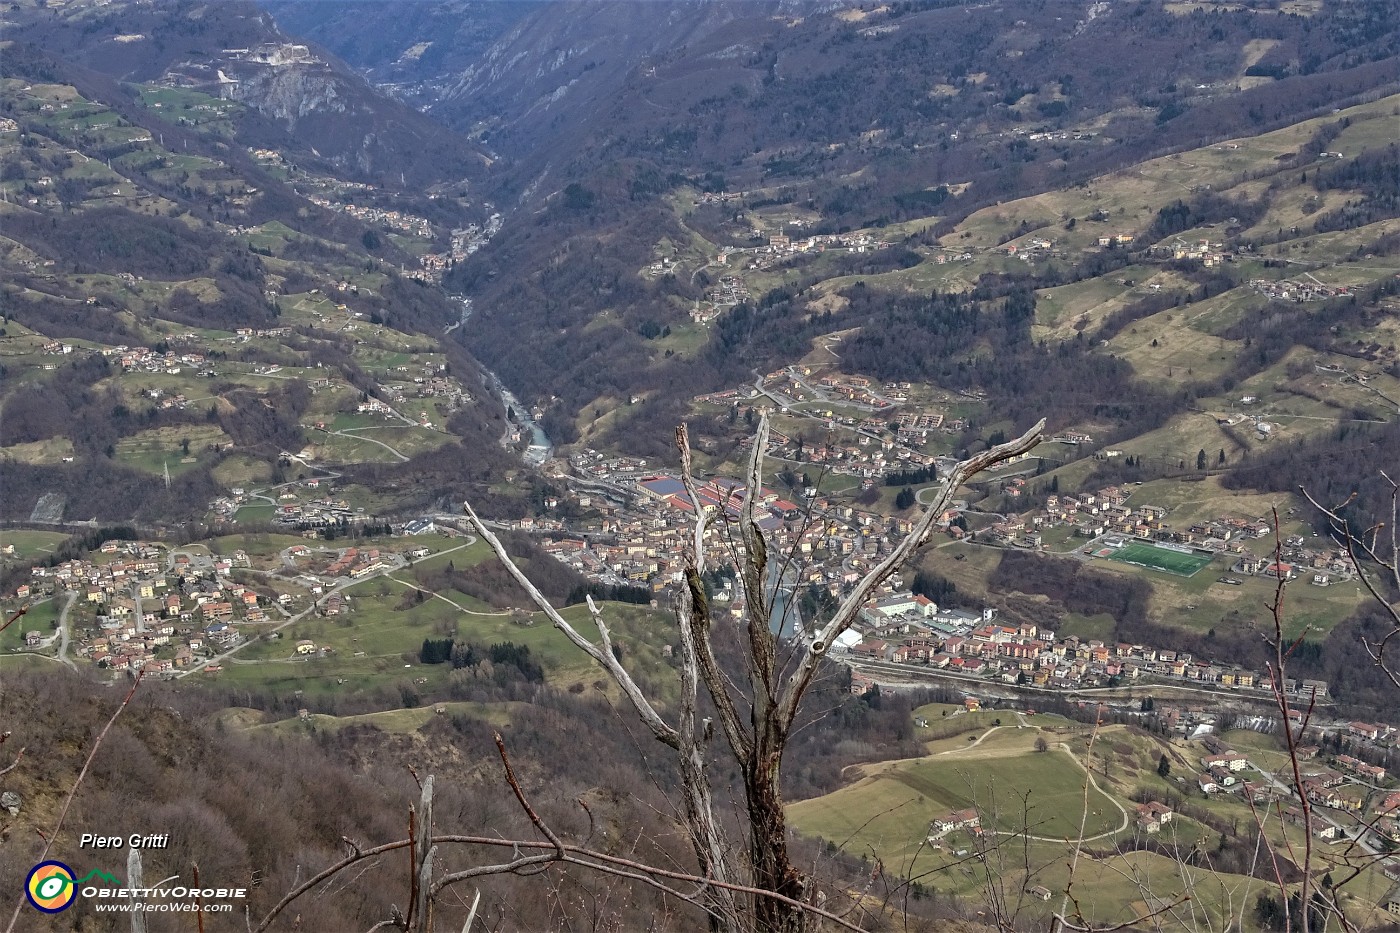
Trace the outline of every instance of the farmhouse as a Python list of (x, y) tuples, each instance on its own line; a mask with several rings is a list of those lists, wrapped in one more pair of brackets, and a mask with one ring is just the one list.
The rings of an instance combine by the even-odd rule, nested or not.
[(930, 823), (929, 838), (940, 838), (956, 830), (966, 830), (977, 835), (981, 835), (980, 817), (976, 809), (970, 808), (965, 810), (955, 811), (942, 817), (936, 818)]
[(1397, 884), (1386, 894), (1381, 903), (1384, 909), (1393, 916), (1400, 916), (1400, 884)]
[(1156, 801), (1153, 801), (1137, 806), (1137, 824), (1145, 833), (1154, 834), (1158, 832), (1168, 823), (1172, 820), (1174, 813), (1170, 808)]

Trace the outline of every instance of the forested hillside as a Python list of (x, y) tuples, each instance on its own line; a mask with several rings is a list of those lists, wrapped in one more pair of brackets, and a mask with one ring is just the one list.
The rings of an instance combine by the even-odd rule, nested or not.
[[(438, 93), (436, 111), (488, 135), (511, 159), (501, 198), (545, 205), (508, 223), (494, 244), (452, 273), (451, 286), (482, 299), (483, 310), (465, 331), (469, 345), (533, 398), (562, 397), (551, 424), (566, 439), (580, 410), (600, 397), (710, 390), (731, 376), (710, 364), (730, 349), (722, 335), (745, 327), (742, 316), (705, 337), (706, 353), (647, 337), (653, 328), (677, 328), (724, 270), (687, 266), (684, 273), (642, 278), (636, 272), (670, 249), (748, 247), (766, 242), (776, 214), (792, 218), (803, 234), (881, 233), (892, 249), (859, 267), (801, 270), (752, 300), (763, 307), (832, 277), (845, 282), (925, 260), (931, 243), (979, 208), (1036, 191), (1078, 185), (1152, 156), (1273, 129), (1381, 93), (1397, 48), (1395, 14), (1383, 3), (1330, 5), (1308, 17), (1250, 9), (1179, 10), (1156, 2), (1114, 7), (1077, 19), (1052, 6), (971, 7), (957, 2), (806, 15), (719, 12), (681, 48), (651, 54), (620, 79), (589, 70), (565, 77), (590, 55), (583, 44), (522, 118), (508, 129), (462, 107), (490, 107), (482, 95)], [(1309, 220), (1317, 232), (1389, 217), (1381, 199), (1330, 210)], [(540, 55), (528, 20), (504, 35), (482, 61), (496, 62), (509, 48), (521, 65)], [(1078, 281), (1110, 271), (1102, 266), (1036, 270), (1037, 285)], [(1208, 210), (1141, 232), (1145, 244), (1216, 219)], [(1243, 228), (1266, 207), (1238, 199), (1215, 205)], [(510, 65), (469, 68), (463, 87), (513, 76)], [(425, 62), (410, 65), (421, 82), (450, 80)], [(590, 81), (613, 82), (614, 92), (589, 94)], [(705, 194), (740, 193), (739, 199), (707, 203)], [(1005, 240), (1045, 227), (1005, 228)], [(527, 344), (515, 339), (522, 326), (538, 336)], [(1211, 196), (1200, 191), (1182, 200), (1204, 205)], [(764, 329), (787, 326), (765, 314)], [(1307, 183), (1330, 186), (1326, 172)]]
[[(19, 7), (20, 22), (0, 64), (0, 106), (11, 128), (1, 132), (3, 205), (0, 390), (1, 512), (9, 520), (28, 520), (42, 499), (42, 520), (184, 522), (203, 520), (212, 504), (252, 479), (286, 483), (319, 454), (343, 470), (387, 460), (365, 478), (411, 490), (395, 508), (422, 508), (507, 466), (503, 411), (485, 385), (477, 363), (460, 347), (439, 348), (437, 340), (463, 313), (423, 272), (420, 254), (449, 249), (453, 230), (483, 219), (485, 206), (447, 191), (400, 193), (349, 181), (377, 162), (345, 163), (310, 127), (275, 126), (255, 105), (204, 93), (198, 80), (171, 77), (178, 56), (234, 45), (286, 41), (269, 22), (227, 3), (205, 8), (188, 4), (132, 14), (73, 7), (60, 14)], [(401, 393), (410, 361), (434, 375), (455, 404), (404, 420), (440, 423), (386, 448), (333, 432), (366, 425), (334, 420)], [(334, 112), (342, 130), (376, 136), (385, 107), (449, 140), (451, 134), (398, 105), (388, 104), (347, 71), (336, 78), (379, 104)], [(96, 37), (117, 23), (167, 38), (114, 43)], [(413, 142), (438, 178), (461, 177), (421, 139)], [(160, 44), (161, 56), (137, 55), (131, 45)]]
[[(577, 696), (531, 684), (512, 666), (487, 662), (460, 673), (450, 694), (435, 698), (447, 712), (413, 721), (414, 709), (375, 714), (401, 706), (397, 695), (337, 706), (338, 720), (313, 703), (311, 719), (298, 720), (296, 697), (143, 684), (102, 745), (77, 793), (65, 824), (124, 836), (161, 827), (173, 833), (170, 848), (144, 853), (146, 877), (191, 879), (194, 863), (205, 883), (249, 888), (247, 904), (255, 924), (296, 884), (345, 855), (348, 844), (368, 848), (405, 837), (409, 806), (418, 799), (417, 780), (436, 775), (436, 832), (531, 838), (530, 822), (514, 802), (491, 734), (502, 728), (514, 771), (542, 817), (566, 836), (622, 856), (659, 865), (687, 864), (688, 847), (669, 815), (676, 777), (667, 768), (637, 755), (637, 744), (651, 740), (604, 697)], [(20, 747), (28, 750), (3, 782), (21, 801), (0, 849), (0, 882), (17, 891), (54, 825), (96, 734), (114, 712), (126, 688), (97, 693), (77, 676), (7, 674), (0, 712), (8, 734), (2, 768)], [(619, 891), (616, 879), (573, 872), (551, 872), (542, 877), (497, 876), (479, 879), (483, 915), (508, 929), (541, 930), (584, 919), (605, 930), (654, 929), (692, 929), (693, 908), (644, 887)], [(794, 750), (789, 776), (795, 798), (835, 789), (842, 766), (912, 741), (909, 698), (889, 698), (873, 704), (826, 689), (818, 700), (833, 708)], [(356, 929), (383, 917), (407, 896), (399, 861), (390, 855), (369, 863), (341, 884), (292, 908), (317, 929)], [(860, 877), (858, 861), (811, 848), (826, 885)], [(482, 847), (449, 846), (443, 861), (459, 869), (499, 860), (509, 854)], [(93, 857), (64, 832), (49, 854), (86, 870)], [(923, 916), (957, 917), (964, 911), (956, 902), (916, 905), (910, 929), (925, 929)], [(204, 917), (209, 931), (245, 930), (244, 918)], [(26, 929), (68, 929), (64, 922), (30, 915)], [(153, 914), (152, 932), (186, 928)], [(452, 907), (449, 918), (462, 921), (466, 904)], [(98, 922), (89, 929), (117, 929)]]

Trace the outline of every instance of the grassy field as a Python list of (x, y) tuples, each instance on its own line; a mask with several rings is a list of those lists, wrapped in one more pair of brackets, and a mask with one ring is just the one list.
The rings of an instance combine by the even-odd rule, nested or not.
[(1195, 552), (1186, 553), (1146, 543), (1133, 542), (1106, 555), (1108, 559), (1142, 566), (1189, 578), (1209, 564), (1214, 556)]
[(29, 559), (49, 554), (60, 543), (68, 538), (67, 534), (55, 532), (8, 529), (0, 529), (0, 546), (13, 545), (15, 549), (14, 559)]
[(162, 473), (168, 467), (170, 474), (174, 476), (194, 468), (202, 460), (214, 456), (207, 448), (227, 443), (231, 440), (217, 425), (182, 425), (152, 429), (122, 438), (116, 445), (116, 459), (128, 465), (153, 473)]
[(1098, 639), (1107, 641), (1113, 638), (1117, 622), (1109, 613), (1102, 613), (1091, 616), (1069, 613), (1062, 619), (1056, 633), (1063, 638), (1072, 635), (1085, 639)]
[(1084, 815), (1085, 772), (1067, 751), (1034, 752), (1029, 746), (1040, 730), (1009, 727), (992, 732), (977, 748), (954, 748), (928, 757), (859, 767), (864, 776), (853, 784), (824, 796), (790, 805), (789, 816), (798, 829), (858, 852), (874, 850), (892, 861), (910, 857), (924, 846), (930, 820), (952, 811), (976, 806), (983, 813), (984, 825), (1001, 832), (1027, 831), (1051, 839), (1075, 835), (1083, 817), (1088, 835), (1112, 832), (1123, 823), (1123, 814), (1108, 796), (1091, 788), (1088, 795), (1089, 813)]
[(914, 709), (913, 715), (926, 721), (927, 725), (916, 730), (920, 739), (931, 743), (972, 732), (982, 732), (1001, 721), (1001, 713), (990, 711), (964, 712), (963, 705), (934, 703)]
[(1140, 320), (1114, 337), (1108, 345), (1111, 351), (1132, 364), (1138, 376), (1144, 379), (1185, 377), (1204, 380), (1219, 378), (1235, 364), (1240, 342), (1223, 339), (1191, 325), (1191, 317), (1175, 308)]
[(227, 487), (244, 486), (269, 479), (272, 474), (272, 468), (270, 464), (242, 454), (236, 454), (226, 457), (211, 471), (216, 481)]
[[(1257, 895), (1270, 889), (1269, 881), (1184, 864), (1169, 855), (1215, 845), (1219, 830), (1180, 814), (1156, 840), (1167, 847), (1161, 853), (1125, 851), (1112, 831), (1123, 821), (1115, 801), (1132, 812), (1130, 798), (1137, 791), (1180, 794), (1206, 747), (1178, 739), (1168, 741), (1133, 727), (1106, 726), (1099, 729), (1044, 715), (1028, 717), (1030, 728), (1017, 729), (1013, 711), (993, 711), (1007, 726), (983, 734), (975, 747), (959, 736), (930, 743), (929, 757), (850, 767), (846, 773), (852, 784), (825, 796), (789, 805), (793, 826), (851, 851), (878, 856), (891, 870), (940, 892), (982, 902), (992, 885), (1001, 889), (1027, 929), (1050, 919), (1072, 881), (1077, 910), (1098, 926), (1128, 921), (1169, 903), (1161, 929), (1224, 929), (1227, 917), (1245, 915), (1245, 930), (1253, 930), (1248, 915)], [(927, 820), (975, 804), (985, 824), (999, 833), (979, 841), (960, 830), (936, 840), (926, 840)], [(1246, 803), (1229, 794), (1205, 799), (1192, 791), (1186, 797), (1216, 820), (1239, 825), (1246, 840), (1256, 819)], [(1072, 880), (1064, 842), (1050, 839), (1077, 832), (1083, 809), (1084, 773), (1076, 761), (1089, 761), (1102, 792), (1090, 791), (1086, 835), (1109, 834), (1086, 840)], [(1221, 737), (1270, 771), (1284, 759), (1273, 736), (1234, 730)], [(1370, 869), (1349, 887), (1348, 908), (1374, 922), (1372, 907), (1390, 883)], [(1301, 851), (1301, 829), (1265, 819), (1264, 832), (1275, 846)], [(931, 704), (914, 712), (938, 720), (969, 719), (954, 705)], [(1054, 893), (1048, 903), (1022, 896), (1020, 892), (1037, 883)], [(1320, 874), (1341, 849), (1316, 849)], [(1031, 750), (1036, 737), (1045, 737), (1053, 749), (1042, 754)], [(1171, 766), (1168, 778), (1157, 774), (1157, 763), (1164, 754)], [(1028, 824), (1035, 839), (1005, 834)]]
[(139, 91), (140, 102), (167, 122), (178, 124), (192, 124), (206, 127), (222, 135), (231, 135), (233, 131), (232, 117), (244, 108), (239, 104), (183, 88), (144, 86)]
[[(565, 689), (579, 685), (587, 688), (606, 679), (586, 656), (537, 614), (522, 626), (510, 612), (499, 612), (469, 596), (453, 591), (415, 602), (407, 585), (398, 581), (411, 579), (407, 572), (376, 579), (348, 588), (350, 611), (341, 617), (309, 617), (283, 630), (279, 639), (258, 641), (245, 648), (220, 676), (227, 681), (279, 691), (300, 690), (316, 694), (355, 693), (425, 678), (428, 684), (442, 686), (452, 673), (450, 665), (421, 665), (416, 657), (424, 639), (452, 638), (483, 646), (507, 642), (528, 647), (552, 685)], [(660, 646), (666, 631), (650, 608), (607, 602), (603, 610), (630, 667), (658, 680), (663, 698), (671, 688)], [(331, 656), (306, 660), (294, 656), (294, 645), (303, 638), (333, 651)], [(564, 616), (583, 631), (592, 632), (585, 605), (563, 609)], [(445, 557), (461, 568), (472, 563), (463, 550)]]
[(10, 461), (34, 465), (46, 465), (57, 464), (73, 457), (74, 449), (70, 439), (61, 435), (42, 440), (11, 445), (0, 449), (0, 462)]
[[(24, 648), (24, 632), (38, 630), (46, 637), (52, 634), (60, 613), (62, 604), (61, 600), (48, 599), (31, 605), (23, 617), (0, 633), (0, 650), (9, 651)], [(3, 619), (7, 619), (19, 606), (8, 603), (3, 613)]]
[(318, 733), (336, 733), (347, 727), (367, 724), (384, 732), (403, 734), (416, 732), (440, 715), (453, 716), (468, 716), (500, 726), (509, 726), (512, 711), (524, 704), (514, 703), (448, 702), (417, 707), (346, 716), (311, 714), (307, 719), (291, 718), (274, 722), (243, 726), (250, 731), (272, 733), (280, 735), (308, 735)]

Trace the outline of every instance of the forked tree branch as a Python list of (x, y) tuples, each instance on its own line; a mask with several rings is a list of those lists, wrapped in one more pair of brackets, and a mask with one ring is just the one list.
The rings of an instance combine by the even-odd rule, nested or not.
[(769, 709), (777, 705), (774, 677), (776, 658), (776, 641), (771, 630), (771, 600), (768, 594), (769, 571), (767, 542), (757, 519), (757, 504), (762, 495), (763, 461), (770, 432), (769, 416), (763, 413), (753, 443), (747, 470), (745, 492), (740, 508), (739, 530), (745, 553), (738, 570), (745, 590), (747, 613), (747, 632), (749, 648), (748, 668), (753, 722), (767, 723)]
[(1391, 602), (1376, 579), (1378, 575), (1388, 577), (1388, 586), (1400, 593), (1400, 526), (1400, 485), (1384, 471), (1380, 471), (1381, 477), (1390, 485), (1389, 554), (1382, 553), (1381, 537), (1387, 523), (1380, 522), (1361, 532), (1356, 531), (1341, 511), (1356, 498), (1354, 494), (1338, 506), (1324, 507), (1305, 487), (1299, 489), (1312, 506), (1327, 518), (1335, 541), (1345, 549), (1354, 571), (1373, 600), (1390, 618), (1391, 630), (1374, 643), (1362, 637), (1362, 645), (1375, 663), (1395, 686), (1400, 687), (1400, 673), (1386, 664), (1385, 653), (1391, 641), (1400, 635), (1400, 603)]
[(1053, 915), (1058, 925), (1057, 929), (1072, 931), (1076, 933), (1111, 933), (1135, 927), (1155, 917), (1168, 913), (1177, 907), (1191, 900), (1190, 895), (1182, 895), (1173, 902), (1147, 913), (1122, 922), (1106, 926), (1096, 926), (1088, 924), (1080, 925), (1073, 923), (1060, 914)]
[[(13, 761), (8, 765), (0, 769), (0, 776), (3, 776), (16, 768), (22, 761), (26, 748), (21, 746), (16, 753)], [(0, 734), (0, 746), (3, 746), (5, 742), (9, 739), (11, 733), (8, 731)]]
[[(658, 740), (673, 748), (679, 748), (679, 737), (676, 729), (664, 721), (611, 651), (597, 646), (584, 637), (556, 610), (511, 557), (498, 537), (488, 529), (467, 502), (463, 506), (471, 523), (481, 537), (492, 549), (510, 574), (528, 594), (531, 600), (572, 643), (587, 654), (610, 674), (627, 696), (643, 721)], [(590, 604), (595, 624), (599, 627), (600, 637), (606, 642), (609, 636), (598, 612)]]
[(413, 843), (413, 839), (403, 839), (367, 849), (354, 848), (352, 852), (344, 858), (288, 891), (253, 930), (252, 933), (263, 933), (285, 908), (304, 894), (348, 868), (360, 862), (374, 858), (385, 853), (411, 847)]
[[(710, 609), (703, 582), (708, 514), (694, 480), (687, 428), (676, 432), (683, 483), (695, 513), (693, 536), (684, 554), (684, 583), (675, 591), (673, 604), (682, 641), (682, 693), (680, 729), (666, 724), (615, 657), (598, 607), (588, 600), (602, 645), (585, 640), (546, 599), (466, 502), (464, 510), (478, 533), (553, 624), (613, 677), (656, 737), (678, 752), (686, 817), (703, 877), (664, 872), (649, 866), (604, 861), (614, 871), (663, 889), (662, 879), (698, 880), (702, 885), (691, 900), (712, 916), (712, 930), (737, 930), (741, 924), (731, 894), (750, 894), (757, 929), (796, 930), (806, 925), (799, 917), (818, 916), (849, 925), (807, 903), (807, 880), (789, 860), (779, 770), (798, 707), (833, 639), (852, 625), (861, 608), (877, 588), (926, 541), (960, 486), (981, 471), (1031, 449), (1040, 441), (1044, 420), (1016, 440), (993, 447), (951, 469), (915, 529), (860, 581), (814, 638), (797, 640), (791, 674), (781, 679), (776, 669), (777, 637), (772, 631), (768, 544), (757, 517), (770, 422), (765, 414), (754, 438), (738, 520), (743, 555), (735, 554), (747, 604), (748, 721), (740, 716), (737, 699), (712, 649)], [(703, 750), (695, 729), (698, 682), (704, 683), (742, 776), (749, 819), (748, 859), (754, 887), (736, 885), (726, 877), (728, 855), (713, 813)], [(578, 853), (553, 839), (550, 852), (518, 857), (503, 865), (475, 867), (443, 877), (433, 888), (493, 873), (544, 870), (551, 861), (598, 868), (597, 853)]]
[[(723, 882), (689, 873), (666, 869), (567, 843), (459, 834), (443, 834), (432, 837), (435, 844), (505, 848), (516, 852), (539, 851), (538, 855), (518, 855), (506, 863), (479, 866), (443, 876), (432, 887), (431, 893), (434, 897), (447, 887), (465, 880), (492, 875), (525, 873), (524, 869), (545, 868), (552, 864), (571, 865), (644, 883), (669, 895), (704, 908), (696, 899), (709, 887), (718, 887), (730, 892), (771, 899), (789, 904), (855, 933), (862, 933), (861, 928), (821, 908), (792, 900), (774, 892), (750, 886)], [(263, 933), (290, 904), (339, 873), (354, 865), (412, 845), (412, 840), (402, 839), (368, 849), (357, 850), (289, 891), (253, 929), (253, 933)], [(667, 885), (665, 881), (680, 882), (696, 886), (696, 892), (687, 893)]]
[[(686, 555), (686, 581), (676, 592), (677, 601), (676, 612), (681, 629), (684, 669), (689, 667), (692, 658), (714, 704), (722, 728), (735, 756), (742, 760), (750, 754), (752, 740), (744, 728), (726, 678), (714, 654), (710, 631), (712, 620), (702, 578), (705, 569), (704, 536), (708, 521), (706, 508), (695, 483), (687, 427), (683, 424), (677, 429), (676, 440), (681, 462), (681, 476), (696, 517), (693, 542)], [(753, 606), (745, 578), (746, 600)], [(760, 435), (764, 434), (765, 426), (760, 424)]]
[(993, 447), (957, 465), (944, 479), (937, 495), (914, 528), (877, 567), (863, 577), (823, 628), (813, 637), (804, 656), (788, 680), (779, 711), (781, 722), (791, 723), (796, 714), (797, 707), (815, 672), (819, 661), (828, 651), (834, 640), (854, 623), (858, 614), (876, 588), (892, 575), (928, 538), (934, 526), (950, 504), (958, 488), (978, 473), (1006, 460), (1029, 451), (1040, 442), (1046, 421), (1042, 419), (1020, 437)]

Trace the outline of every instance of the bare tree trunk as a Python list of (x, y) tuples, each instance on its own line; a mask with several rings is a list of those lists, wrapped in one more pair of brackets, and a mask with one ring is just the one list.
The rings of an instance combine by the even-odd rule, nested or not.
[[(600, 637), (597, 645), (583, 637), (547, 601), (467, 503), (464, 508), (474, 527), (552, 623), (612, 676), (655, 737), (675, 751), (682, 780), (683, 810), (701, 875), (718, 883), (703, 888), (698, 899), (710, 914), (710, 930), (720, 933), (805, 933), (820, 910), (810, 902), (807, 877), (790, 859), (780, 776), (782, 761), (800, 703), (836, 637), (848, 629), (877, 588), (924, 544), (961, 485), (980, 471), (1031, 449), (1039, 442), (1044, 421), (1014, 440), (992, 448), (952, 468), (913, 531), (855, 585), (826, 624), (809, 636), (780, 646), (771, 628), (772, 601), (769, 595), (769, 549), (757, 516), (769, 423), (766, 415), (760, 421), (747, 474), (746, 492), (737, 522), (739, 539), (729, 538), (746, 600), (746, 691), (733, 683), (719, 664), (713, 647), (711, 614), (703, 583), (709, 513), (694, 481), (688, 434), (684, 425), (676, 431), (682, 477), (695, 517), (693, 536), (683, 555), (685, 582), (671, 594), (680, 635), (681, 685), (678, 725), (672, 727), (658, 713), (614, 655), (607, 626), (591, 598), (587, 601)], [(698, 692), (701, 683), (714, 706), (719, 727), (743, 779), (748, 836), (746, 867), (752, 882), (746, 911), (737, 906), (729, 849), (715, 815), (705, 753), (709, 722), (697, 730)]]
[[(745, 784), (750, 824), (750, 854), (754, 886), (779, 893), (799, 902), (806, 903), (807, 879), (792, 863), (788, 854), (786, 821), (778, 771), (780, 752), (771, 749), (755, 753), (756, 759), (745, 773)], [(800, 933), (807, 928), (808, 912), (778, 901), (758, 897), (754, 902), (755, 927), (762, 933)], [(785, 746), (788, 737), (784, 734), (773, 743), (780, 749)]]
[[(695, 652), (695, 634), (692, 627), (695, 617), (695, 591), (688, 586), (679, 588), (676, 610), (680, 639), (682, 685), (677, 747), (685, 818), (701, 874), (727, 884), (733, 881), (727, 857), (727, 844), (714, 814), (711, 787), (706, 770), (704, 725), (697, 723), (698, 714), (697, 705), (700, 666)], [(709, 927), (712, 933), (738, 933), (739, 913), (733, 891), (716, 886), (704, 892), (703, 899), (710, 912)], [(699, 591), (699, 599), (704, 600), (703, 586)]]
[(413, 925), (413, 933), (430, 933), (432, 926), (432, 903), (429, 896), (432, 884), (433, 866), (437, 849), (433, 844), (433, 810), (434, 776), (429, 774), (422, 784), (419, 812), (416, 816), (417, 832), (412, 853), (414, 877), (413, 890), (414, 898), (410, 908)]
[[(142, 888), (144, 884), (142, 866), (141, 849), (133, 847), (129, 850), (127, 862), (127, 888), (134, 891)], [(146, 933), (145, 914), (145, 898), (134, 894), (128, 899), (133, 906), (130, 916), (131, 920), (131, 933)]]

